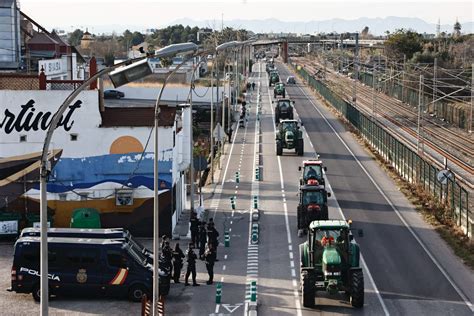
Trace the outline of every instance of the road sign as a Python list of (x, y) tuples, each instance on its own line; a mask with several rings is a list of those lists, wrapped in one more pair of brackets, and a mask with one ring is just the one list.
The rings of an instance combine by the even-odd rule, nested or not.
[(242, 304), (243, 303), (239, 303), (235, 305), (227, 304), (222, 304), (222, 308), (223, 307), (230, 313), (232, 313), (239, 308)]
[(218, 141), (222, 141), (225, 136), (225, 132), (220, 123), (217, 123), (215, 128), (214, 129), (213, 134), (214, 138), (218, 140)]
[(448, 181), (448, 179), (453, 179), (453, 173), (448, 169), (444, 169), (446, 170), (441, 170), (437, 175), (437, 179), (441, 184), (446, 185)]

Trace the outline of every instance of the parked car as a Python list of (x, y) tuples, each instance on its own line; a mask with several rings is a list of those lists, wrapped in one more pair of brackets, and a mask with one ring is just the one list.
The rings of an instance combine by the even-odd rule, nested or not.
[(294, 76), (288, 76), (286, 82), (288, 84), (296, 84), (296, 81)]
[(126, 96), (125, 95), (123, 92), (116, 90), (105, 90), (104, 93), (104, 98), (109, 99), (115, 98), (116, 99), (120, 99)]

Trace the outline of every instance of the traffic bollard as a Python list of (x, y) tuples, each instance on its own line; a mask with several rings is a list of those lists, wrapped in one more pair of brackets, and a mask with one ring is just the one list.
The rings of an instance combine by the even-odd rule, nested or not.
[(222, 293), (222, 285), (219, 281), (219, 283), (217, 283), (216, 292), (216, 304), (220, 304), (221, 303)]
[(256, 281), (252, 281), (251, 284), (250, 290), (251, 294), (250, 301), (252, 302), (256, 302), (257, 296), (257, 283)]
[(224, 235), (224, 243), (225, 247), (229, 247), (230, 245), (230, 236), (229, 232), (225, 232)]
[(235, 172), (235, 179), (236, 183), (239, 183), (240, 181), (240, 174), (237, 170), (237, 172)]
[(258, 223), (254, 223), (252, 224), (251, 237), (251, 243), (254, 244), (258, 244), (259, 240), (259, 225)]
[(258, 196), (254, 196), (254, 209), (258, 209)]
[(236, 209), (235, 200), (235, 196), (234, 196), (230, 197), (230, 198), (232, 210), (235, 210)]
[(260, 172), (259, 168), (260, 169), (258, 166), (256, 169), (255, 167), (255, 178), (258, 182), (260, 178), (259, 172), (260, 174), (259, 170)]

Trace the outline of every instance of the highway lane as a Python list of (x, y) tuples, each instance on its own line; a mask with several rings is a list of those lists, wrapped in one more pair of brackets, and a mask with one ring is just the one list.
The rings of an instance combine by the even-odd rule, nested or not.
[[(314, 310), (301, 308), (299, 286), (299, 255), (298, 246), (306, 239), (297, 237), (296, 220), (297, 196), (299, 176), (298, 167), (304, 159), (314, 158), (314, 153), (309, 140), (305, 134), (305, 157), (299, 157), (289, 151), (279, 158), (275, 154), (275, 127), (270, 95), (266, 86), (262, 95), (264, 102), (262, 120), (263, 158), (263, 182), (261, 186), (261, 207), (263, 214), (261, 218), (262, 231), (261, 236), (262, 241), (261, 246), (260, 264), (262, 268), (259, 280), (259, 313), (263, 315), (311, 315), (318, 314), (322, 315), (333, 314), (376, 314), (380, 315), (384, 313), (376, 294), (374, 288), (366, 274), (365, 288), (366, 302), (364, 310), (354, 310), (343, 294), (332, 297), (322, 293), (317, 299), (318, 307)], [(331, 218), (342, 218), (337, 202), (333, 196), (329, 200), (329, 212)], [(268, 82), (266, 77), (261, 83), (267, 86)]]
[[(328, 169), (327, 176), (345, 216), (354, 220), (358, 228), (363, 228), (365, 237), (358, 240), (368, 266), (390, 314), (472, 315), (472, 312), (448, 279), (449, 275), (432, 260), (433, 254), (427, 253), (394, 210), (393, 206), (398, 212), (406, 212), (407, 204), (388, 202), (392, 193), (397, 191), (394, 186), (391, 192), (384, 192), (377, 183), (378, 179), (374, 179), (375, 184), (362, 166), (375, 163), (353, 140), (349, 146), (344, 144), (340, 134), (344, 136), (344, 142), (350, 141), (350, 136), (334, 116), (310, 95), (309, 89), (298, 86), (287, 86), (287, 90), (296, 103), (296, 108), (315, 147)], [(279, 68), (283, 81), (290, 72), (279, 64)], [(350, 148), (359, 147), (355, 160)]]

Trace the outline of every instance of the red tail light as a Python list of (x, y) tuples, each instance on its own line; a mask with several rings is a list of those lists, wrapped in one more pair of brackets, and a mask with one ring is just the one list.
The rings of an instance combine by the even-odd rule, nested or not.
[(321, 209), (319, 205), (315, 204), (310, 204), (308, 207), (308, 211), (320, 211), (320, 209)]
[(319, 185), (319, 182), (315, 179), (309, 179), (307, 182), (308, 185)]

